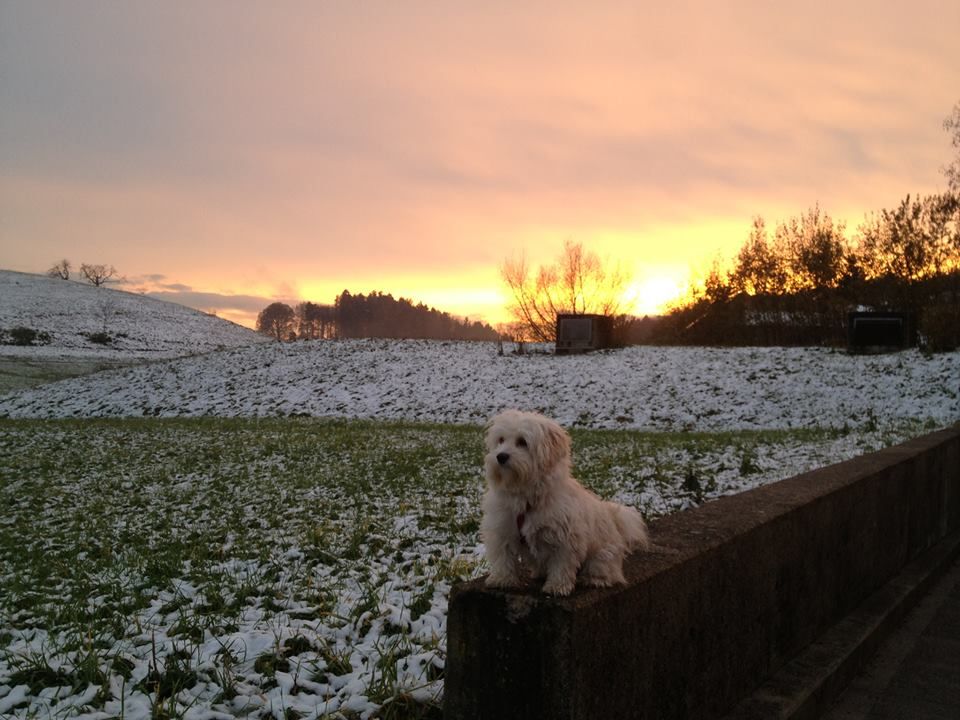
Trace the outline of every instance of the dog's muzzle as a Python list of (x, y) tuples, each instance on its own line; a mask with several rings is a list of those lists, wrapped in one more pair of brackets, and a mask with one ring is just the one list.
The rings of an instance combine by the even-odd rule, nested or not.
[(497, 461), (501, 466), (506, 464), (511, 456), (505, 452), (500, 452), (496, 457)]

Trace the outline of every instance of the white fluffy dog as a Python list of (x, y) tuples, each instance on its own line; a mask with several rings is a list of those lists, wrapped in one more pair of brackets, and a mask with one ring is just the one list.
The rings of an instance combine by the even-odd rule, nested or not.
[(601, 500), (571, 477), (570, 458), (571, 442), (568, 433), (554, 421), (536, 413), (508, 410), (492, 418), (487, 426), (485, 468), (488, 489), (483, 500), (483, 516), (481, 531), (491, 572), (486, 582), (488, 586), (507, 587), (520, 585), (528, 573), (544, 579), (543, 592), (557, 595), (568, 595), (579, 579), (585, 585), (603, 587), (625, 582), (622, 566), (623, 557), (634, 549), (650, 547), (646, 525), (636, 509)]

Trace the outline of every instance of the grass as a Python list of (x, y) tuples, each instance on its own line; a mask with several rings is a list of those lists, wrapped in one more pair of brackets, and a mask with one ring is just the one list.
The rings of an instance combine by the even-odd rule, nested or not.
[(48, 359), (32, 357), (0, 356), (0, 394), (38, 386), (59, 380), (90, 374), (104, 369), (127, 366), (129, 362), (100, 359), (93, 360), (79, 359)]
[[(27, 686), (28, 698), (1, 711), (20, 717), (67, 717), (77, 703), (115, 716), (183, 717), (191, 708), (208, 707), (232, 714), (355, 717), (365, 708), (384, 718), (437, 717), (444, 665), (446, 597), (452, 584), (484, 572), (478, 536), (482, 448), (479, 427), (296, 419), (235, 419), (0, 421), (0, 687)], [(842, 432), (817, 430), (664, 434), (574, 430), (576, 474), (600, 494), (636, 504), (648, 515), (665, 513), (799, 469), (788, 460), (802, 448), (805, 458), (835, 455), (837, 443), (850, 443)]]

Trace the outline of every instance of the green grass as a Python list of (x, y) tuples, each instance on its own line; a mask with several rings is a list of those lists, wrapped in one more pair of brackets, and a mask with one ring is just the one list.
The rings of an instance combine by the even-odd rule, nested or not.
[[(282, 701), (288, 717), (301, 713), (305, 698), (327, 697), (339, 703), (337, 680), (352, 672), (364, 678), (367, 697), (381, 706), (381, 718), (436, 717), (437, 705), (429, 699), (442, 681), (445, 641), (441, 619), (450, 585), (484, 572), (478, 537), (483, 435), (479, 427), (299, 419), (233, 419), (0, 421), (0, 686), (26, 685), (33, 696), (57, 686), (90, 695), (85, 705), (114, 714), (136, 702), (146, 702), (155, 717), (179, 717), (191, 707), (207, 705), (229, 712), (265, 713)], [(828, 455), (847, 440), (842, 432), (819, 430), (668, 434), (573, 430), (576, 475), (601, 495), (632, 502), (652, 516), (752, 485), (797, 450)], [(57, 716), (56, 705), (15, 707), (20, 716)], [(789, 464), (775, 469), (784, 477), (799, 469)]]

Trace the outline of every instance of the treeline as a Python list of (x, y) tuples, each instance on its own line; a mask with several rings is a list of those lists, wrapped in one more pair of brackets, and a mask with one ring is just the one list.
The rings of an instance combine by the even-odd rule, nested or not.
[(748, 237), (731, 263), (716, 260), (703, 281), (693, 288), (689, 297), (659, 323), (652, 340), (667, 343), (733, 345), (843, 344), (847, 338), (847, 312), (859, 308), (910, 312), (915, 317), (923, 342), (930, 350), (948, 350), (960, 346), (960, 193), (947, 193), (922, 197), (907, 196), (896, 208), (869, 215), (850, 237), (845, 227), (816, 206), (770, 230), (763, 218), (756, 217)]
[(283, 341), (301, 339), (368, 338), (464, 340), (497, 340), (497, 332), (487, 324), (459, 318), (404, 298), (396, 299), (391, 295), (375, 291), (368, 295), (351, 293), (345, 289), (335, 300), (334, 305), (321, 305), (311, 302), (301, 302), (295, 308), (283, 303), (272, 303), (259, 314), (256, 327), (259, 331)]

